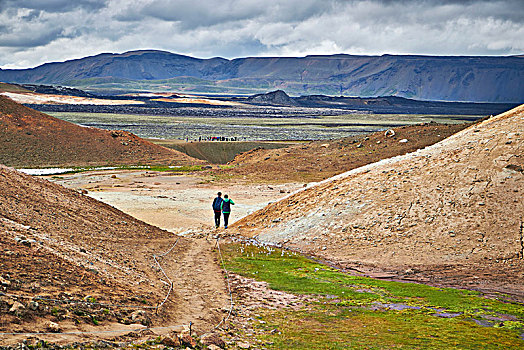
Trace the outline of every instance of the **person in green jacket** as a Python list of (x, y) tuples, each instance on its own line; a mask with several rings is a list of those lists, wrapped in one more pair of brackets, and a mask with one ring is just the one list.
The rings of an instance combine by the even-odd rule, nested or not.
[(232, 205), (236, 204), (230, 199), (229, 199), (227, 194), (226, 194), (221, 204), (221, 208), (224, 218), (224, 228), (227, 229), (229, 216), (231, 212), (231, 205)]

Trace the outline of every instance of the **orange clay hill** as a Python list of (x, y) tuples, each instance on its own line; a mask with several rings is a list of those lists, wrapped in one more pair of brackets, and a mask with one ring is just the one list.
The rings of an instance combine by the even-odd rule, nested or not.
[(376, 132), (368, 135), (329, 140), (309, 142), (285, 148), (268, 150), (259, 148), (238, 155), (228, 164), (233, 167), (226, 169), (212, 169), (211, 172), (225, 179), (230, 178), (235, 181), (250, 181), (266, 183), (319, 181), (346, 171), (387, 158), (411, 152), (438, 142), (467, 127), (472, 124), (448, 124), (427, 123), (393, 128), (386, 131)]
[(84, 127), (58, 119), (19, 104), (4, 96), (0, 96), (0, 164), (16, 167), (86, 166), (93, 165), (125, 165), (150, 164), (177, 165), (196, 164), (201, 162), (182, 153), (159, 146), (142, 139), (131, 133), (123, 131), (111, 131), (88, 127)]
[[(0, 165), (0, 282), (0, 344), (9, 345), (28, 339), (38, 339), (63, 344), (78, 341), (106, 339), (135, 340), (152, 333), (139, 333), (130, 331), (153, 327), (155, 336), (171, 334), (193, 321), (193, 329), (202, 334), (212, 329), (225, 315), (220, 309), (228, 306), (225, 282), (211, 250), (212, 245), (204, 240), (189, 240), (144, 223), (112, 207), (79, 193), (39, 178), (29, 176)], [(195, 274), (195, 263), (201, 271)], [(38, 332), (37, 338), (28, 333)], [(173, 289), (169, 294), (171, 280)], [(156, 265), (153, 255), (160, 264)]]
[(266, 207), (238, 221), (231, 227), (231, 231), (266, 242), (277, 244), (321, 258), (342, 267), (355, 269), (379, 276), (480, 289), (487, 291), (511, 293), (524, 300), (524, 104), (514, 109), (471, 126), (438, 143), (415, 152), (377, 162), (355, 169), (306, 188)]

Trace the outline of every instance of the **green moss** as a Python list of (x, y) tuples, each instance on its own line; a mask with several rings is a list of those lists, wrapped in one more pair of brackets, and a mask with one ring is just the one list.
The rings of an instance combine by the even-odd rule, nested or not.
[[(268, 282), (271, 288), (297, 294), (307, 294), (316, 296), (317, 302), (310, 302), (301, 312), (284, 309), (276, 312), (265, 310), (259, 336), (274, 348), (285, 349), (313, 348), (317, 349), (360, 348), (366, 349), (403, 348), (413, 349), (430, 348), (466, 348), (470, 349), (517, 348), (524, 346), (524, 341), (519, 338), (524, 317), (524, 306), (519, 303), (489, 299), (478, 292), (449, 288), (437, 288), (420, 284), (387, 281), (346, 274), (297, 254), (276, 249), (234, 244), (224, 246), (223, 251), (226, 258), (226, 265), (229, 270), (245, 276)], [(520, 321), (504, 322), (501, 328), (479, 326), (473, 321), (485, 315), (497, 315), (502, 314), (516, 316)], [(441, 312), (456, 313), (456, 317), (444, 318), (434, 315)]]

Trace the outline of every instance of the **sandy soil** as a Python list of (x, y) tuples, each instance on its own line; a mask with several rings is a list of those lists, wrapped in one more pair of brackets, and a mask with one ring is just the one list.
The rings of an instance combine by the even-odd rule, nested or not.
[(243, 106), (245, 107), (250, 106), (242, 103), (229, 101), (225, 101), (206, 98), (158, 98), (153, 100), (155, 101), (168, 102), (179, 103), (198, 104), (202, 104), (220, 106)]
[[(195, 330), (201, 334), (212, 329), (221, 321), (228, 306), (229, 297), (216, 254), (213, 250), (214, 240), (187, 239), (144, 223), (110, 206), (74, 191), (37, 178), (22, 174), (0, 165), (0, 194), (3, 199), (0, 204), (0, 292), (7, 294), (0, 296), (0, 333), (52, 332), (50, 322), (54, 322), (63, 334), (38, 334), (38, 338), (61, 343), (109, 338), (151, 325), (154, 333), (138, 335), (136, 340), (166, 333), (192, 322)], [(27, 334), (0, 334), (0, 345), (12, 344), (27, 338)], [(70, 332), (93, 332), (86, 334), (64, 334)], [(168, 294), (170, 284), (174, 289)], [(155, 262), (155, 255), (161, 268)]]
[(111, 205), (140, 220), (175, 233), (213, 228), (213, 212), (211, 206), (212, 201), (218, 191), (228, 195), (235, 202), (230, 219), (232, 223), (301, 187), (301, 184), (294, 183), (277, 185), (249, 184), (241, 184), (229, 183), (222, 185), (206, 183), (204, 179), (194, 175), (165, 172), (108, 170), (97, 172), (87, 172), (69, 175), (53, 176), (47, 176), (46, 178), (63, 186), (77, 190), (87, 190), (89, 196)]
[(129, 100), (120, 100), (100, 99), (74, 96), (62, 95), (44, 94), (29, 92), (2, 92), (0, 94), (10, 98), (16, 102), (24, 104), (62, 104), (107, 105), (140, 105), (145, 103), (143, 101)]

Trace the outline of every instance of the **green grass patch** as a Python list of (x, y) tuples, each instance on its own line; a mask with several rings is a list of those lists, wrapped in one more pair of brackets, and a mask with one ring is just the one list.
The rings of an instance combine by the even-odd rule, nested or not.
[[(296, 311), (285, 309), (278, 311), (263, 311), (260, 337), (275, 348), (285, 349), (313, 348), (318, 349), (361, 348), (365, 349), (404, 348), (466, 348), (470, 349), (517, 348), (524, 346), (524, 340), (520, 339), (524, 316), (524, 304), (487, 298), (478, 292), (449, 288), (438, 288), (420, 284), (386, 281), (347, 274), (294, 253), (272, 248), (257, 247), (249, 245), (231, 244), (223, 247), (226, 265), (230, 271), (268, 283), (272, 289), (298, 294), (315, 295), (319, 301), (308, 304), (304, 310)], [(477, 325), (474, 320), (482, 320), (487, 316), (512, 315), (516, 320), (499, 323), (502, 327), (486, 327)], [(442, 318), (435, 315), (442, 312), (459, 314), (451, 318)], [(279, 331), (270, 333), (271, 329)]]

